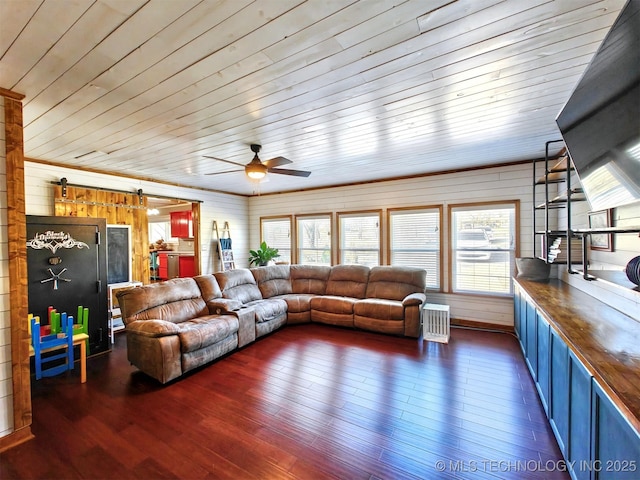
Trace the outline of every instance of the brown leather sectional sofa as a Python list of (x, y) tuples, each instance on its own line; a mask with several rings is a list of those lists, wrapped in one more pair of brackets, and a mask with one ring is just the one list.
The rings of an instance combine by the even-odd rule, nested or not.
[(275, 265), (248, 269), (239, 269), (191, 278), (179, 278), (122, 291), (118, 295), (127, 334), (128, 360), (143, 372), (165, 383), (288, 324), (315, 322), (416, 338), (421, 334), (421, 309), (425, 299), (426, 272), (421, 268), (388, 266), (368, 267), (357, 265), (318, 266), (300, 265)]

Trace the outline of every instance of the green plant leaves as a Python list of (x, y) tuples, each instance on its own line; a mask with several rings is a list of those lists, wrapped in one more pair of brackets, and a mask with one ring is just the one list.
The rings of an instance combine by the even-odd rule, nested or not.
[(260, 245), (260, 248), (256, 250), (249, 250), (249, 265), (266, 265), (270, 261), (275, 258), (279, 257), (278, 249), (269, 247), (268, 246), (264, 240)]

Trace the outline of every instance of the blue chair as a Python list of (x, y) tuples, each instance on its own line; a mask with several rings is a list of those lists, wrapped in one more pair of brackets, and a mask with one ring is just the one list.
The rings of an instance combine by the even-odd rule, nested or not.
[[(60, 313), (60, 332), (58, 333), (47, 335), (41, 337), (40, 332), (40, 320), (37, 316), (30, 319), (32, 345), (34, 350), (34, 356), (37, 381), (43, 377), (48, 377), (57, 375), (69, 370), (73, 370), (74, 366), (73, 331), (73, 316), (68, 317), (66, 313)], [(64, 358), (64, 363), (58, 364), (45, 368), (45, 366), (51, 362), (57, 363)], [(66, 351), (61, 353), (52, 353), (55, 351), (66, 348)]]

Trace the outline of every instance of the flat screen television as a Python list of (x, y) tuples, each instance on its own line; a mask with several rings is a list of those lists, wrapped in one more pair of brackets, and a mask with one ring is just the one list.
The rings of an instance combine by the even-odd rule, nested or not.
[(640, 201), (640, 0), (629, 0), (621, 12), (593, 58), (569, 99), (558, 116), (556, 121), (592, 210), (607, 209)]

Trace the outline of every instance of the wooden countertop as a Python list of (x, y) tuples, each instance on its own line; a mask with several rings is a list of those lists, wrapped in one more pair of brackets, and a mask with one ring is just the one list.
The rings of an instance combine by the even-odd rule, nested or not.
[(553, 279), (546, 283), (528, 281), (516, 278), (515, 280), (529, 296), (540, 312), (594, 377), (633, 426), (640, 432), (640, 323), (624, 314), (559, 280)]

